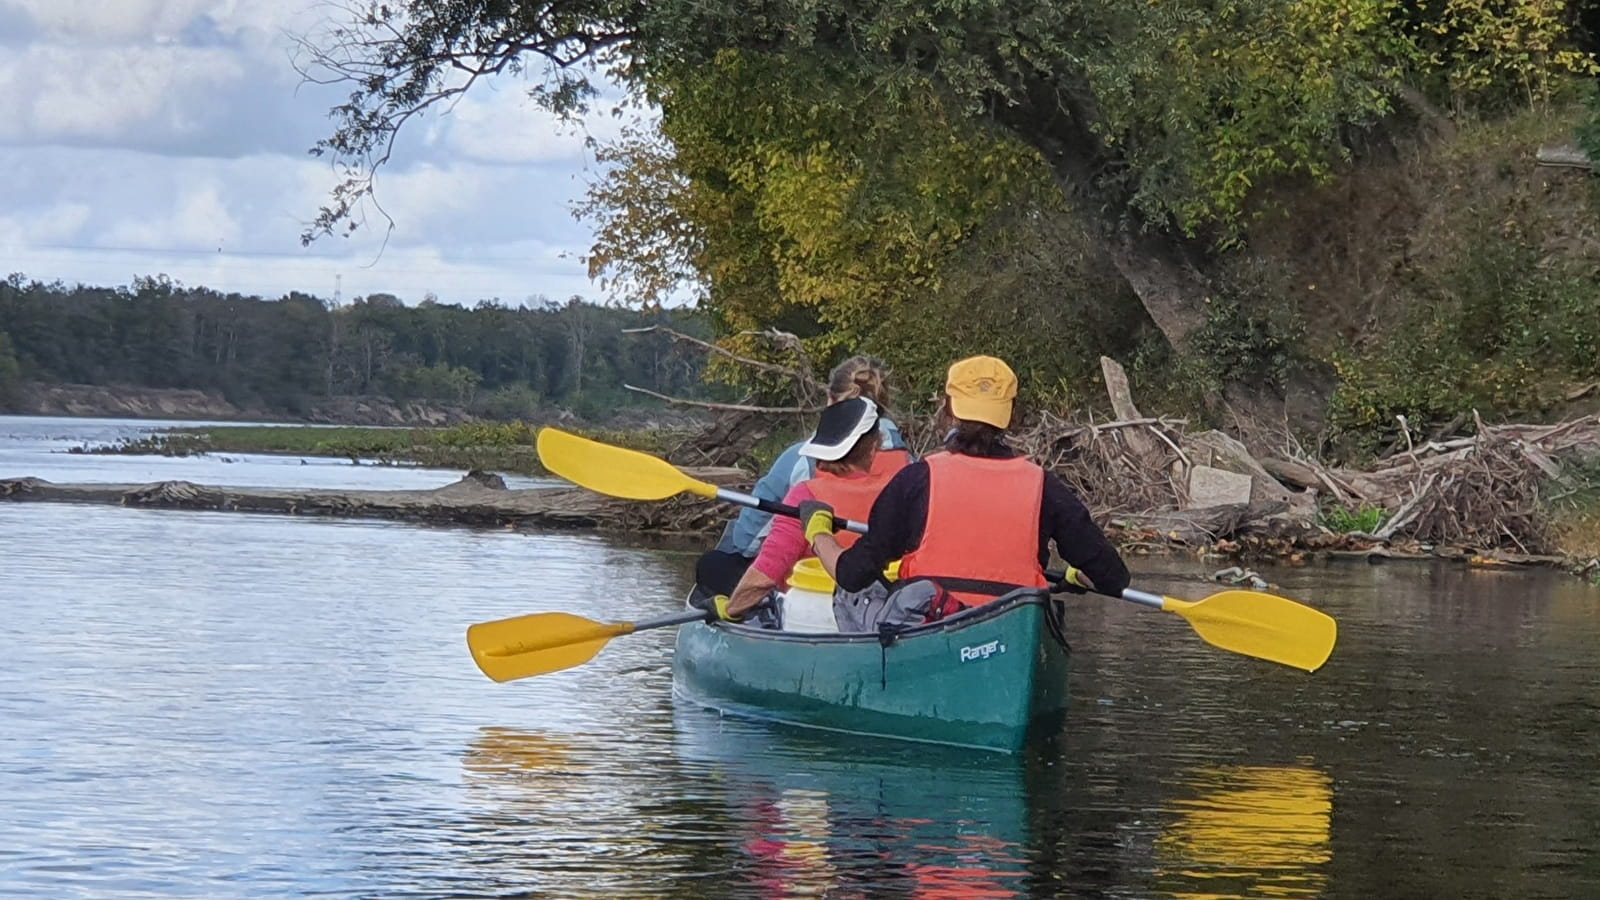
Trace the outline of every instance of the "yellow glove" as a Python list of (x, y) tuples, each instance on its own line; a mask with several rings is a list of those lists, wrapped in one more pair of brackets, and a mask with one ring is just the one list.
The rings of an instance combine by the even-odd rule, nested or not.
[(1062, 580), (1062, 584), (1081, 589), (1081, 591), (1093, 591), (1094, 587), (1091, 580), (1079, 570), (1069, 565), (1066, 571), (1065, 577)]
[(807, 500), (799, 505), (798, 511), (805, 538), (808, 543), (812, 543), (819, 534), (833, 534), (835, 529), (834, 510), (830, 505), (817, 500)]
[(737, 622), (742, 621), (742, 616), (736, 617), (730, 614), (728, 608), (730, 597), (727, 595), (720, 594), (713, 597), (712, 611), (717, 619), (722, 621)]

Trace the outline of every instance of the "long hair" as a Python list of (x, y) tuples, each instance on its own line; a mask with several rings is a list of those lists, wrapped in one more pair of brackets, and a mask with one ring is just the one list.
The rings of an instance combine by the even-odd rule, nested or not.
[(887, 384), (889, 370), (882, 360), (870, 356), (858, 355), (845, 360), (830, 372), (827, 389), (831, 403), (860, 396), (873, 401), (882, 412), (890, 408), (890, 394)]

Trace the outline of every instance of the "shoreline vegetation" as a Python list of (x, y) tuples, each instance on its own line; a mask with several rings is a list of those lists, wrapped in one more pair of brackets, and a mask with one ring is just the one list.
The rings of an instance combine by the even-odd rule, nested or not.
[[(1477, 566), (1559, 566), (1600, 585), (1600, 414), (1551, 425), (1489, 425), (1476, 420), (1474, 436), (1440, 441), (1419, 437), (1361, 468), (1326, 464), (1287, 443), (1275, 451), (1252, 448), (1218, 430), (1190, 431), (1181, 419), (1142, 416), (1126, 395), (1115, 401), (1129, 416), (1113, 422), (1080, 423), (1038, 413), (1014, 438), (1018, 447), (1051, 467), (1079, 492), (1113, 540), (1131, 555), (1187, 553), (1239, 561), (1274, 560), (1295, 566), (1313, 558), (1458, 560)], [(115, 503), (134, 506), (386, 518), (481, 527), (555, 527), (711, 539), (735, 510), (688, 496), (654, 504), (621, 501), (569, 486), (507, 491), (496, 472), (544, 476), (533, 445), (539, 426), (519, 422), (430, 428), (219, 426), (163, 431), (138, 440), (72, 449), (80, 453), (185, 455), (251, 453), (350, 458), (353, 462), (467, 469), (462, 482), (432, 491), (243, 490), (169, 481), (150, 485), (60, 485), (29, 478), (0, 479), (0, 499)], [(748, 490), (768, 448), (790, 435), (774, 417), (734, 413), (698, 432), (679, 427), (633, 430), (572, 427), (596, 440), (669, 458), (697, 477)], [(685, 466), (688, 459), (743, 432), (743, 452), (729, 465)], [(931, 422), (906, 419), (913, 444), (931, 447)], [(1114, 362), (1105, 360), (1109, 383), (1118, 384)]]
[[(97, 455), (156, 455), (174, 457), (228, 453), (343, 458), (370, 464), (449, 468), (534, 476), (549, 475), (539, 461), (534, 445), (539, 425), (515, 422), (511, 423), (473, 423), (440, 428), (416, 427), (399, 428), (359, 426), (231, 425), (165, 429), (140, 438), (72, 448), (69, 453)], [(661, 427), (638, 430), (585, 427), (579, 430), (592, 439), (660, 455), (693, 435), (689, 429)]]

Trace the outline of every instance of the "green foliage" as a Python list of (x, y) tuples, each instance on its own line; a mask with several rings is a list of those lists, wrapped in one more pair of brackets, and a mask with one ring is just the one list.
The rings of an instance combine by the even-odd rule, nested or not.
[[(362, 11), (309, 48), (319, 77), (352, 83), (350, 100), (335, 109), (336, 132), (317, 146), (351, 167), (313, 232), (350, 219), (402, 122), (467, 88), (456, 72), (520, 71), (529, 61), (548, 65), (533, 94), (559, 113), (579, 109), (598, 70), (661, 109), (660, 135), (637, 132), (604, 153), (612, 171), (583, 209), (599, 226), (590, 266), (632, 302), (652, 303), (687, 287), (698, 292), (720, 335), (778, 326), (801, 335), (819, 359), (870, 347), (937, 345), (938, 350), (895, 360), (922, 373), (931, 359), (991, 345), (1007, 326), (1041, 321), (1033, 297), (991, 319), (948, 301), (949, 286), (969, 281), (967, 244), (1013, 223), (1070, 209), (1102, 261), (1113, 259), (1168, 342), (1182, 350), (1202, 310), (1200, 287), (1219, 257), (1239, 246), (1252, 211), (1271, 207), (1275, 187), (1331, 177), (1391, 114), (1396, 97), (1420, 109), (1418, 86), (1449, 96), (1458, 112), (1501, 109), (1506, 95), (1541, 104), (1565, 76), (1594, 71), (1593, 59), (1573, 49), (1558, 0), (1206, 0), (1031, 2), (1012, 0), (912, 3), (877, 0), (779, 0), (754, 7), (738, 0), (664, 0), (643, 4), (580, 0), (541, 11), (485, 0), (407, 0)], [(1243, 298), (1213, 316), (1203, 353), (1222, 353), (1210, 377), (1283, 377), (1280, 325)], [(1068, 364), (1041, 368), (1046, 384), (1073, 383), (1084, 369), (1076, 355)], [(1060, 319), (1083, 322), (1086, 303), (1063, 302)], [(1107, 293), (1112, 305), (1129, 299), (1125, 288)], [(1104, 314), (1122, 334), (1123, 311)], [(1013, 270), (1029, 261), (1000, 254)]]
[[(198, 430), (174, 430), (109, 445), (79, 448), (73, 452), (108, 454), (184, 456), (211, 453), (253, 453), (346, 458), (390, 464), (409, 464), (449, 468), (478, 469), (534, 475), (547, 474), (538, 459), (535, 444), (538, 426), (517, 422), (505, 423), (474, 423), (444, 428), (408, 428), (256, 426), (216, 426)], [(574, 431), (603, 442), (660, 455), (684, 436), (680, 433), (666, 430), (641, 431), (580, 428)]]
[(1364, 504), (1355, 509), (1340, 505), (1328, 505), (1320, 511), (1321, 524), (1331, 531), (1338, 533), (1355, 533), (1371, 534), (1381, 527), (1388, 518), (1388, 511), (1380, 507)]
[(164, 279), (141, 279), (128, 288), (109, 289), (24, 282), (19, 276), (0, 285), (0, 330), (16, 348), (13, 356), (0, 343), (0, 380), (5, 378), (7, 358), (27, 360), (32, 374), (41, 380), (96, 385), (111, 383), (218, 391), (236, 404), (295, 415), (328, 398), (371, 397), (460, 405), (503, 418), (534, 417), (560, 406), (607, 418), (618, 409), (658, 403), (620, 388), (626, 382), (670, 395), (704, 397), (703, 354), (662, 334), (624, 334), (625, 330), (661, 325), (691, 334), (710, 335), (706, 316), (679, 310), (640, 311), (574, 302), (514, 308), (487, 301), (470, 308), (427, 301), (413, 308), (388, 295), (375, 295), (332, 309), (315, 297), (294, 293), (274, 301), (181, 286)]
[(486, 396), (481, 397), (471, 408), (474, 413), (498, 421), (504, 421), (535, 418), (547, 407), (539, 393), (525, 383), (517, 383), (502, 387)]
[(1337, 353), (1334, 363), (1341, 380), (1330, 410), (1330, 432), (1355, 451), (1372, 450), (1393, 429), (1396, 415), (1405, 415), (1414, 426), (1443, 421), (1477, 408), (1485, 417), (1536, 413), (1561, 400), (1566, 380), (1600, 378), (1600, 280), (1591, 272), (1573, 271), (1546, 261), (1537, 247), (1507, 224), (1483, 220), (1466, 223), (1463, 247), (1442, 271), (1421, 274), (1405, 314), (1371, 346)]
[(442, 401), (464, 404), (470, 401), (483, 378), (479, 373), (465, 366), (451, 366), (442, 362), (412, 369), (396, 377), (396, 387), (406, 396), (427, 400)]
[(1349, 154), (1345, 136), (1391, 112), (1390, 88), (1414, 56), (1411, 44), (1392, 30), (1389, 20), (1400, 4), (1391, 0), (1310, 0), (1296, 3), (1256, 0), (1219, 4), (1200, 2), (1126, 3), (1104, 0), (1082, 5), (1089, 24), (1078, 34), (1103, 36), (1105, 43), (1067, 44), (1082, 69), (1097, 114), (1090, 127), (1119, 173), (1113, 180), (1146, 222), (1171, 223), (1191, 235), (1212, 228), (1228, 243), (1256, 186), (1289, 176), (1325, 177)]
[(1235, 266), (1221, 282), (1221, 290), (1208, 302), (1206, 320), (1196, 332), (1188, 349), (1196, 373), (1210, 385), (1220, 387), (1224, 382), (1234, 381), (1283, 387), (1299, 360), (1299, 349), (1305, 337), (1305, 323), (1283, 299), (1283, 287), (1263, 262), (1254, 259)]
[(1017, 210), (1014, 214), (994, 218), (975, 231), (943, 265), (938, 283), (913, 302), (886, 309), (878, 328), (862, 336), (862, 348), (893, 362), (900, 385), (919, 403), (941, 389), (948, 364), (961, 357), (982, 353), (1003, 357), (1020, 376), (1021, 399), (1026, 406), (1063, 411), (1106, 402), (1098, 384), (1100, 355), (1124, 356), (1138, 341), (1149, 324), (1130, 289), (1107, 263), (1090, 251), (1090, 242), (1072, 217), (1062, 212)]
[(1418, 69), (1443, 82), (1452, 106), (1460, 112), (1470, 108), (1495, 110), (1547, 104), (1563, 82), (1574, 76), (1592, 76), (1600, 72), (1593, 55), (1579, 48), (1572, 34), (1572, 18), (1567, 0), (1418, 0), (1408, 7), (1410, 32), (1420, 55)]
[[(1541, 512), (1552, 522), (1552, 531), (1562, 552), (1584, 563), (1600, 558), (1600, 456), (1563, 465), (1560, 475), (1547, 486), (1541, 499)], [(1600, 586), (1600, 565), (1584, 570), (1591, 581)]]
[[(672, 145), (636, 135), (614, 150), (617, 167), (593, 189), (583, 212), (597, 222), (599, 235), (590, 261), (622, 291), (681, 285), (684, 266), (706, 290), (701, 303), (730, 336), (722, 343), (741, 355), (791, 364), (751, 331), (773, 326), (799, 334), (820, 367), (858, 351), (889, 359), (901, 386), (920, 396), (936, 387), (950, 361), (976, 352), (996, 353), (1011, 361), (1034, 396), (1064, 384), (1086, 384), (1099, 354), (1123, 345), (1140, 323), (1138, 300), (1093, 247), (1093, 238), (1062, 208), (1058, 190), (1036, 154), (1000, 133), (953, 116), (931, 83), (902, 84), (899, 94), (877, 92), (848, 67), (783, 64), (763, 55), (727, 51), (707, 66), (671, 75), (670, 88), (661, 87), (664, 131)], [(725, 361), (713, 361), (712, 375), (744, 385), (769, 402), (787, 404), (786, 383)]]
[(1588, 90), (1583, 95), (1584, 116), (1575, 129), (1574, 136), (1579, 147), (1592, 159), (1600, 159), (1600, 81), (1591, 82)]
[(10, 337), (4, 330), (0, 330), (0, 412), (8, 411), (18, 399), (22, 377), (22, 370)]

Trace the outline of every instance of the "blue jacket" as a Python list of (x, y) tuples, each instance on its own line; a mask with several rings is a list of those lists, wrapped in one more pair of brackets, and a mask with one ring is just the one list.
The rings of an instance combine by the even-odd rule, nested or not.
[[(770, 469), (756, 484), (751, 493), (758, 498), (780, 503), (792, 487), (815, 476), (815, 461), (798, 453), (807, 441), (803, 440), (788, 446), (777, 458)], [(752, 558), (758, 554), (762, 543), (770, 530), (772, 514), (746, 507), (726, 528), (716, 548), (720, 552), (735, 553)], [(887, 418), (879, 418), (879, 428), (882, 433), (881, 449), (905, 449), (906, 445), (898, 426)]]

